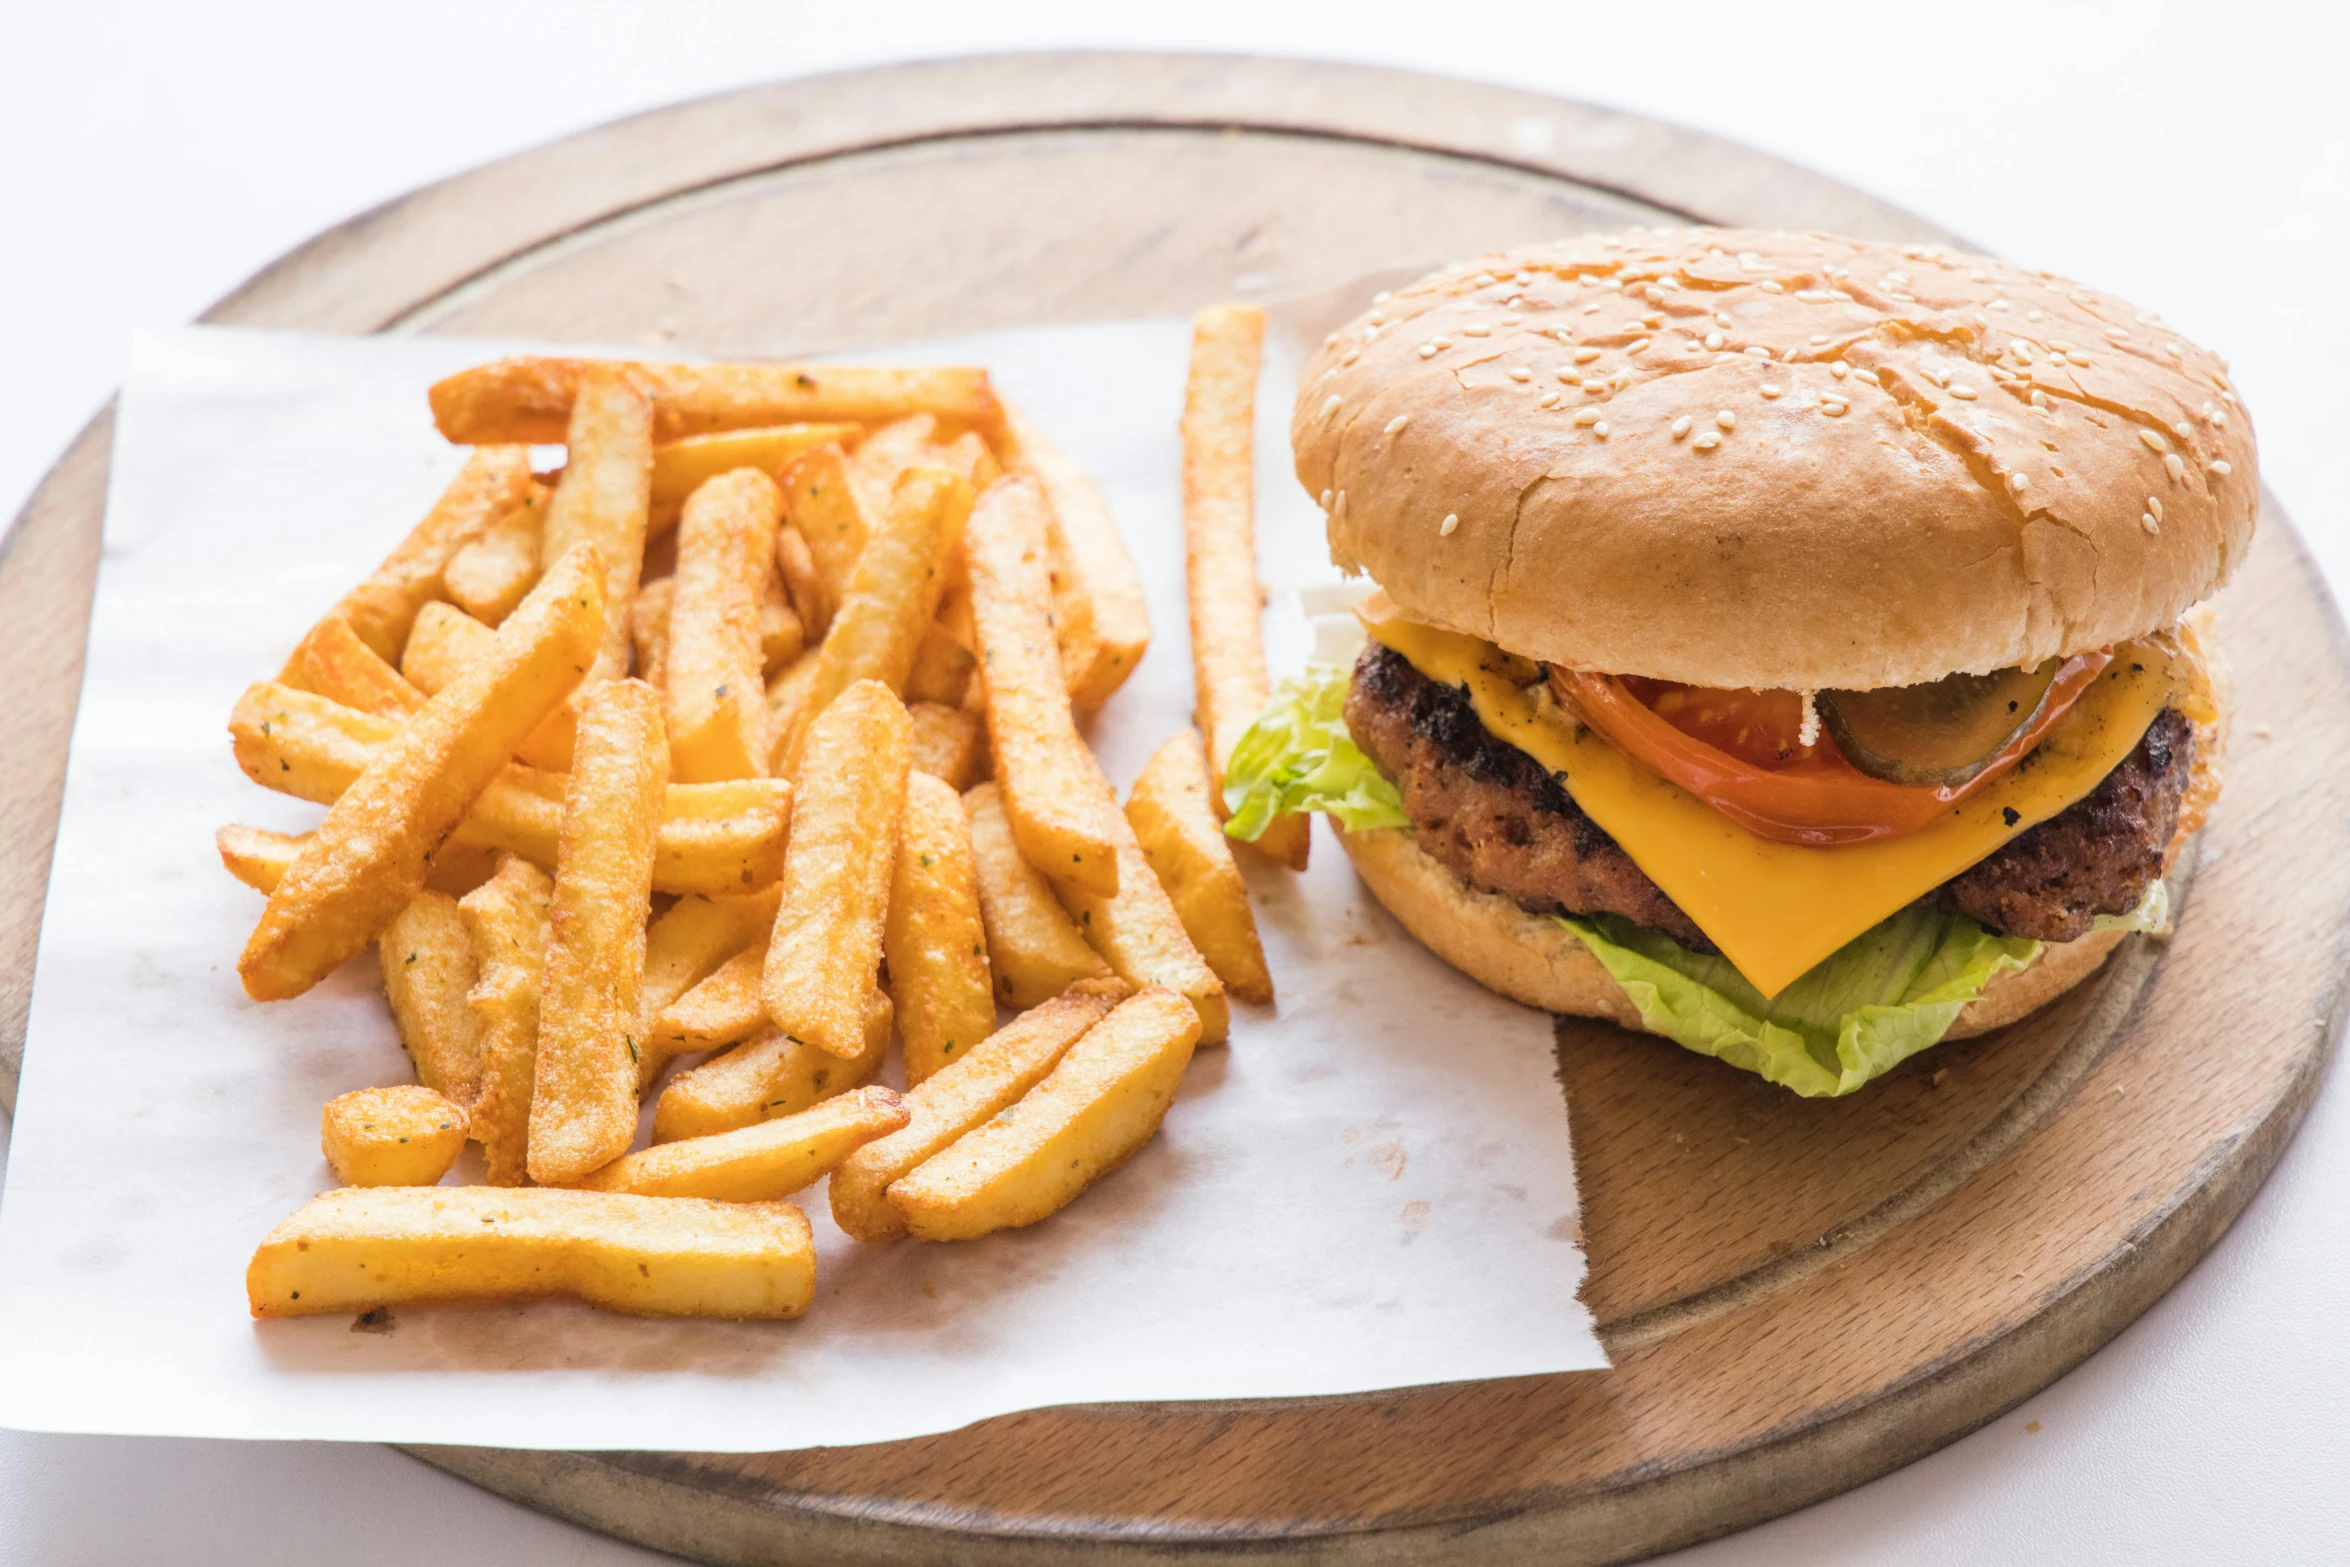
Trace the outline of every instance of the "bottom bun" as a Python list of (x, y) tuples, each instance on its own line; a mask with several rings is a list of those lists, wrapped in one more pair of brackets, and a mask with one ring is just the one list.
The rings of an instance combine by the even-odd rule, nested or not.
[[(1597, 1018), (1645, 1032), (1629, 998), (1578, 937), (1555, 919), (1534, 914), (1509, 899), (1476, 889), (1421, 850), (1408, 829), (1394, 828), (1337, 834), (1360, 876), (1383, 905), (1428, 949), (1488, 988), (1519, 1002), (1554, 1013)], [(2001, 971), (1958, 1016), (1944, 1039), (1969, 1038), (2014, 1021), (2052, 1000), (2096, 972), (2124, 934), (2110, 931), (2045, 946), (2039, 959), (2025, 969)]]

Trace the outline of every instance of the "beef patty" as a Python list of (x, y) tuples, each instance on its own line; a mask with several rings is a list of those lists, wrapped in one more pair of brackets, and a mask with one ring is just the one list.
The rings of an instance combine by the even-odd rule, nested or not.
[[(1466, 690), (1430, 681), (1398, 653), (1372, 642), (1358, 661), (1344, 717), (1356, 742), (1400, 792), (1422, 849), (1472, 884), (1542, 913), (1611, 913), (1659, 930), (1699, 952), (1715, 950), (1694, 924), (1531, 756), (1495, 736), (1477, 719)], [(2042, 940), (2069, 941), (2087, 933), (2097, 914), (2127, 914), (2159, 875), (2192, 767), (2192, 734), (2183, 714), (2165, 709), (2132, 753), (2089, 796), (2014, 840), (1940, 889), (1937, 897), (1996, 932)]]

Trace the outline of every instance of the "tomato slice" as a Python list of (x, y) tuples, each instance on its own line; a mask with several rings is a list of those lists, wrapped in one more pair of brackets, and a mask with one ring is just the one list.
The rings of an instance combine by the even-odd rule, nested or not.
[(1907, 786), (1869, 777), (1851, 766), (1824, 731), (1807, 747), (1800, 743), (1801, 698), (1790, 692), (1716, 691), (1551, 667), (1551, 684), (1604, 738), (1638, 762), (1703, 800), (1740, 827), (1768, 841), (1830, 847), (1912, 834), (2010, 770), (2072, 706), (2114, 656), (2109, 650), (2075, 655), (2060, 669), (2037, 721), (2019, 733), (1986, 767), (1959, 786)]

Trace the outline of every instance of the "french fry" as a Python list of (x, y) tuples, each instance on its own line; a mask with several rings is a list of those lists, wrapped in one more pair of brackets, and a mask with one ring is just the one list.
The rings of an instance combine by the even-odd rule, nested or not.
[[(1197, 714), (1210, 762), (1211, 792), (1220, 816), (1225, 765), (1235, 745), (1263, 710), (1270, 694), (1261, 631), (1262, 593), (1256, 577), (1253, 420), (1264, 320), (1262, 309), (1217, 305), (1195, 317), (1190, 377), (1183, 423), (1185, 530)], [(1308, 863), (1309, 819), (1303, 814), (1280, 818), (1252, 845), (1256, 851), (1300, 871)]]
[(767, 944), (764, 929), (755, 935), (751, 944), (719, 963), (714, 970), (673, 999), (654, 1019), (650, 1036), (653, 1047), (665, 1054), (688, 1054), (725, 1047), (746, 1040), (768, 1027), (763, 988)]
[(762, 679), (796, 661), (807, 645), (805, 628), (787, 592), (771, 555), (759, 565), (760, 581), (758, 615)]
[[(753, 891), (776, 882), (781, 873), (791, 787), (780, 779), (668, 786), (656, 840), (654, 888), (662, 893), (720, 895)], [(248, 776), (271, 790), (333, 805), (400, 732), (396, 724), (287, 687), (266, 683), (248, 689), (231, 718), (235, 755)], [(431, 862), (430, 885), (445, 860), (459, 860), (456, 850), (493, 849), (518, 853), (547, 868), (556, 864), (565, 775), (517, 765), (504, 769), (475, 802), (473, 810)]]
[(794, 1114), (831, 1097), (868, 1083), (881, 1070), (891, 1034), (892, 1008), (886, 993), (874, 988), (862, 1003), (864, 1049), (851, 1061), (773, 1028), (670, 1080), (657, 1102), (653, 1132), (655, 1144), (718, 1134), (756, 1123), (766, 1117)]
[[(274, 890), (306, 840), (306, 836), (240, 825), (230, 825), (217, 830), (216, 845), (225, 866), (235, 878), (265, 895)], [(450, 840), (433, 854), (425, 883), (428, 890), (459, 898), (488, 879), (496, 867), (497, 851)]]
[(777, 912), (779, 889), (771, 887), (762, 892), (735, 897), (682, 897), (648, 927), (639, 1021), (639, 1044), (650, 1038), (654, 1053), (665, 1050), (659, 1035), (659, 1019), (675, 1003), (729, 961), (742, 956), (756, 943), (750, 988), (755, 999), (765, 943)]
[(796, 761), (806, 743), (806, 726), (840, 694), (861, 680), (876, 681), (893, 693), (902, 689), (939, 601), (948, 562), (959, 545), (972, 502), (969, 486), (941, 469), (909, 468), (892, 496), (886, 520), (861, 553), (817, 655), (819, 663), (797, 732), (786, 736), (779, 747), (785, 777), (797, 774)]
[(529, 1120), (534, 1093), (542, 982), (554, 883), (545, 871), (518, 856), (505, 855), (491, 879), (465, 896), (458, 905), (471, 940), (479, 975), (467, 1000), (480, 1028), (482, 1062), (481, 1089), (473, 1105), (472, 1134), (483, 1145), (488, 1183), (498, 1186), (520, 1186), (526, 1177)]
[(809, 704), (822, 661), (812, 648), (768, 682), (767, 693), (770, 745), (770, 771), (786, 759), (783, 754), (785, 746), (796, 737)]
[(577, 754), (565, 798), (545, 964), (528, 1145), (527, 1172), (542, 1185), (576, 1180), (626, 1151), (636, 1132), (640, 1046), (636, 1044), (656, 834), (669, 765), (658, 694), (640, 681), (625, 680), (594, 684), (581, 704)]
[(910, 702), (908, 708), (911, 731), (912, 764), (915, 769), (941, 779), (960, 794), (974, 786), (985, 775), (987, 756), (984, 728), (977, 714), (933, 702)]
[(760, 619), (761, 586), (769, 571), (783, 496), (772, 479), (755, 469), (740, 468), (711, 479), (687, 499), (678, 534), (678, 564), (669, 616), (664, 674), (672, 772), (683, 782), (702, 782), (764, 775), (767, 771), (768, 729)]
[(805, 1215), (789, 1203), (730, 1204), (568, 1189), (430, 1188), (348, 1188), (316, 1197), (271, 1231), (258, 1248), (246, 1273), (250, 1308), (255, 1318), (352, 1313), (408, 1304), (484, 1304), (570, 1296), (605, 1309), (645, 1316), (768, 1319), (798, 1317), (814, 1298), (815, 1254)]
[(919, 463), (935, 463), (937, 420), (934, 414), (914, 413), (882, 425), (857, 443), (849, 459), (849, 471), (869, 516), (884, 516), (897, 483), (905, 471)]
[[(812, 627), (827, 628), (848, 588), (857, 561), (884, 514), (880, 508), (869, 508), (842, 447), (829, 443), (808, 451), (785, 468), (778, 481), (786, 497), (785, 517), (789, 532), (798, 536), (822, 593), (822, 605), (807, 621)], [(790, 576), (796, 565), (781, 552), (791, 547), (779, 545), (778, 566)]]
[(465, 1108), (426, 1086), (402, 1085), (360, 1090), (338, 1096), (322, 1110), (321, 1148), (339, 1185), (347, 1187), (434, 1186), (454, 1164), (467, 1138), (468, 1120)]
[(800, 623), (805, 647), (820, 640), (828, 627), (834, 602), (806, 541), (796, 526), (787, 524), (778, 529), (775, 554), (779, 581)]
[(995, 1014), (968, 822), (957, 794), (948, 784), (926, 774), (912, 773), (907, 782), (902, 826), (884, 928), (883, 948), (908, 1082), (916, 1085), (993, 1031)]
[[(362, 640), (386, 662), (397, 660), (419, 608), (440, 595), (445, 567), (457, 551), (483, 534), (499, 517), (526, 498), (531, 482), (528, 452), (522, 446), (482, 444), (469, 458), (428, 514), (364, 581), (347, 593), (325, 617), (347, 621)], [(287, 683), (299, 683), (300, 673), (291, 659), (279, 678)]]
[(965, 430), (953, 439), (934, 443), (926, 459), (932, 465), (943, 467), (965, 479), (977, 493), (1002, 476), (1003, 469), (984, 437), (977, 430)]
[(445, 438), (461, 445), (498, 441), (545, 444), (561, 441), (580, 385), (591, 375), (623, 368), (655, 400), (657, 437), (664, 442), (715, 431), (823, 421), (876, 425), (914, 411), (930, 411), (960, 423), (991, 427), (999, 414), (985, 370), (959, 367), (886, 368), (755, 363), (692, 365), (517, 357), (469, 369), (438, 382), (429, 393), (436, 424)]
[(903, 707), (887, 687), (876, 681), (858, 681), (830, 703), (807, 730), (805, 781), (796, 796), (786, 854), (780, 910), (765, 960), (763, 994), (767, 1015), (779, 1029), (844, 1058), (859, 1056), (865, 1046), (862, 998), (872, 987), (882, 954), (882, 931), (910, 768), (910, 725)]
[(1173, 992), (1153, 988), (1130, 997), (1068, 1049), (1039, 1084), (1018, 1100), (1012, 1114), (1000, 1113), (889, 1185), (886, 1197), (913, 1236), (926, 1240), (970, 1239), (1000, 1229), (1033, 1224), (1060, 1210), (1100, 1177), (1120, 1168), (1155, 1134), (1176, 1092), (1199, 1036), (1199, 1019), (1189, 1003)]
[[(906, 700), (959, 708), (966, 700), (976, 668), (976, 656), (946, 625), (947, 597), (942, 594), (941, 613), (924, 630), (904, 686)], [(965, 620), (968, 616), (968, 594), (963, 595), (961, 607)]]
[(601, 624), (600, 561), (591, 547), (561, 560), (500, 631), (490, 657), (446, 689), (378, 749), (363, 771), (340, 795), (275, 889), (238, 963), (245, 989), (256, 1000), (284, 999), (304, 992), (373, 939), (422, 888), (433, 853), (502, 771), (521, 739), (575, 686), (593, 661), (593, 634)]
[(1106, 897), (1119, 890), (1114, 805), (1076, 731), (1051, 625), (1042, 492), (1033, 479), (1011, 476), (990, 487), (970, 512), (967, 544), (986, 718), (995, 773), (1012, 826), (1026, 859), (1048, 875)]
[(909, 1090), (902, 1099), (909, 1118), (904, 1128), (857, 1150), (833, 1173), (829, 1195), (835, 1223), (860, 1242), (883, 1242), (905, 1235), (904, 1222), (885, 1197), (889, 1185), (1022, 1097), (1046, 1075), (1075, 1041), (1107, 1015), (1130, 991), (1121, 980), (1088, 981), (1025, 1012), (963, 1056)]
[(654, 448), (650, 498), (656, 507), (682, 505), (690, 495), (711, 479), (738, 469), (754, 469), (772, 479), (782, 468), (805, 452), (821, 444), (854, 445), (863, 431), (857, 423), (819, 422), (736, 429), (663, 441)]
[(1168, 895), (1191, 941), (1232, 995), (1255, 1004), (1271, 1004), (1274, 993), (1245, 882), (1211, 803), (1204, 747), (1196, 731), (1185, 728), (1162, 745), (1134, 784), (1125, 811), (1148, 863)]
[(383, 716), (403, 719), (424, 707), (427, 697), (363, 641), (347, 620), (331, 615), (317, 623), (298, 647), (295, 656), (302, 686), (345, 705)]
[[(402, 658), (401, 676), (429, 698), (445, 688), (487, 654), (496, 631), (449, 604), (436, 602), (425, 605), (417, 616)], [(561, 773), (570, 767), (576, 719), (576, 708), (568, 701), (551, 712), (517, 748), (517, 757), (529, 765)]]
[(1138, 573), (1104, 500), (1086, 472), (1053, 445), (1023, 412), (1005, 405), (1003, 446), (1005, 471), (1030, 475), (1040, 484), (1049, 503), (1051, 522), (1049, 537), (1055, 627), (1071, 699), (1081, 713), (1096, 710), (1133, 672), (1147, 648), (1150, 632), (1146, 602)]
[(1093, 948), (1054, 895), (1049, 883), (1024, 857), (1015, 841), (997, 783), (986, 783), (965, 793), (963, 802), (970, 825), (976, 879), (994, 986), (999, 1001), (1018, 1009), (1034, 1008), (1080, 981), (1109, 978), (1111, 967)]
[(476, 979), (475, 955), (455, 899), (443, 894), (420, 890), (385, 928), (378, 941), (378, 956), (386, 996), (420, 1083), (463, 1107), (471, 1105), (480, 1087), (483, 1050), (476, 1021), (465, 1000)]
[(483, 623), (494, 626), (503, 621), (536, 581), (540, 571), (545, 510), (552, 493), (545, 485), (534, 485), (527, 500), (503, 514), (484, 534), (459, 550), (444, 569), (444, 588), (451, 603)]
[(609, 372), (583, 375), (566, 430), (567, 462), (547, 507), (542, 532), (541, 566), (549, 567), (582, 542), (596, 546), (604, 567), (605, 638), (591, 679), (619, 679), (628, 668), (630, 613), (641, 573), (648, 522), (652, 452), (652, 408), (645, 395), (625, 377)]
[(1229, 1031), (1229, 1005), (1222, 982), (1193, 944), (1168, 893), (1153, 872), (1130, 823), (1122, 814), (1115, 816), (1120, 873), (1118, 891), (1106, 897), (1068, 883), (1056, 883), (1052, 889), (1086, 938), (1120, 977), (1139, 987), (1157, 986), (1184, 995), (1199, 1011), (1202, 1044), (1222, 1043)]
[(668, 644), (669, 625), (676, 579), (672, 575), (641, 585), (631, 612), (631, 636), (637, 677), (658, 690), (665, 691), (667, 682)]
[(710, 1136), (665, 1143), (621, 1157), (580, 1182), (581, 1189), (671, 1197), (696, 1197), (725, 1202), (764, 1202), (787, 1197), (823, 1177), (860, 1148), (906, 1126), (908, 1117), (897, 1094), (886, 1087), (872, 1086), (845, 1093), (800, 1112)]

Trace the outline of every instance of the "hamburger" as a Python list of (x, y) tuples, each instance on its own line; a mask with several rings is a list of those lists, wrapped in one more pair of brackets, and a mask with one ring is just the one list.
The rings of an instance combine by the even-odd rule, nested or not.
[(2255, 439), (2221, 361), (2134, 306), (2051, 274), (1945, 249), (1737, 230), (1693, 229), (1594, 236), (1485, 256), (1385, 296), (1325, 342), (1303, 373), (1292, 426), (1296, 475), (1325, 511), (1334, 562), (1368, 581), (1360, 656), (1287, 683), (1226, 769), (1232, 832), (1245, 838), (1284, 810), (1330, 813), (1364, 882), (1417, 939), (1486, 986), (1533, 1006), (1650, 1031), (1811, 1096), (1848, 1093), (1924, 1047), (2011, 1023), (2091, 976), (2128, 932), (2168, 928), (2167, 872), (2217, 796), (2227, 727), (2227, 677), (2202, 606), (2245, 556), (2258, 507)]

